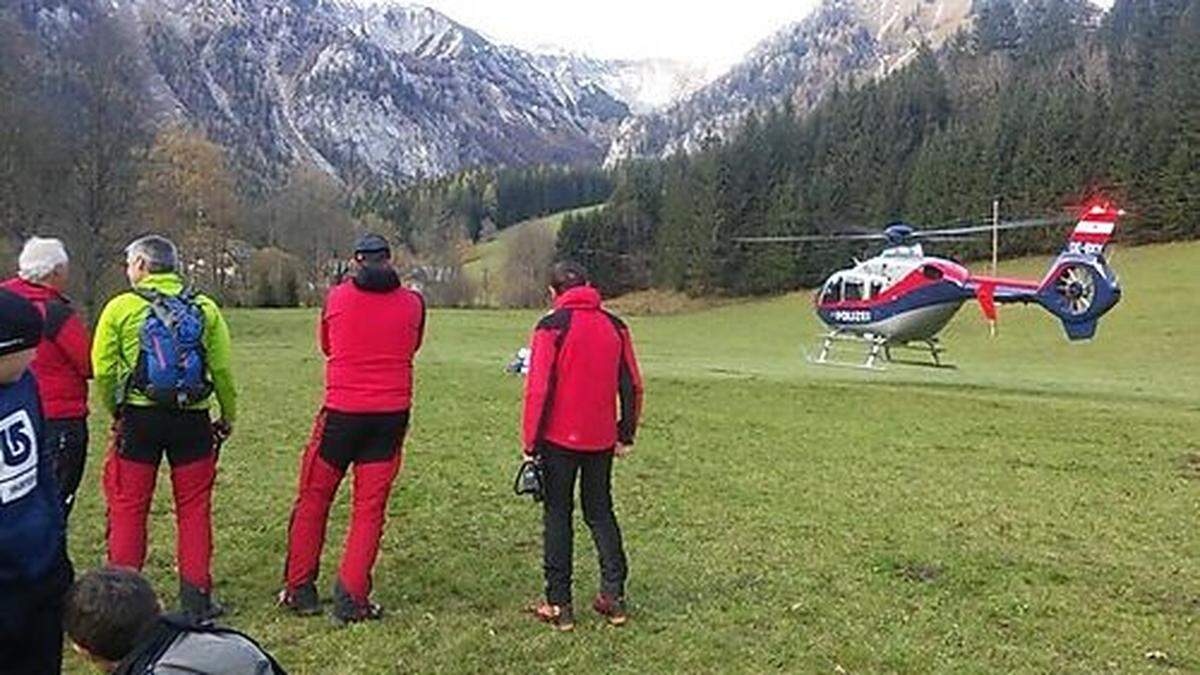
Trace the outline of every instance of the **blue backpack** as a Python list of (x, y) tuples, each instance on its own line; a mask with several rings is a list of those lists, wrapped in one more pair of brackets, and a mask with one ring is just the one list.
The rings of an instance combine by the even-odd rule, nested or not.
[(167, 295), (154, 290), (137, 289), (133, 291), (149, 303), (150, 312), (140, 330), (138, 359), (129, 385), (160, 405), (171, 408), (183, 408), (203, 401), (211, 394), (213, 387), (207, 373), (203, 341), (205, 320), (203, 313), (196, 301), (196, 294), (189, 289), (176, 296)]

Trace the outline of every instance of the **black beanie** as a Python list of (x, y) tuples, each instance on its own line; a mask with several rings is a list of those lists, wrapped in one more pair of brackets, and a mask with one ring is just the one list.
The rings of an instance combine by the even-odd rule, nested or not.
[(23, 297), (9, 291), (0, 289), (0, 356), (2, 356), (37, 347), (41, 339), (43, 328), (43, 318), (35, 306)]

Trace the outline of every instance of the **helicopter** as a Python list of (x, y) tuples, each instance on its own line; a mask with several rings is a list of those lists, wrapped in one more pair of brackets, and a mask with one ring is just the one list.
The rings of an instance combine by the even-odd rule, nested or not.
[[(818, 355), (810, 360), (819, 365), (839, 365), (878, 370), (884, 369), (883, 361), (905, 362), (892, 358), (893, 349), (906, 349), (929, 355), (932, 361), (918, 364), (952, 368), (942, 360), (944, 348), (937, 337), (965, 302), (975, 298), (995, 331), (996, 304), (1021, 303), (1039, 305), (1061, 320), (1069, 341), (1092, 339), (1099, 319), (1120, 301), (1121, 287), (1104, 254), (1122, 211), (1106, 201), (1096, 201), (1082, 210), (1065, 246), (1040, 281), (977, 275), (959, 263), (925, 254), (921, 241), (958, 241), (975, 234), (998, 231), (1044, 226), (1070, 221), (1046, 219), (994, 223), (986, 225), (921, 230), (904, 223), (893, 223), (881, 232), (779, 237), (741, 237), (733, 240), (745, 244), (845, 241), (885, 241), (881, 254), (830, 275), (814, 296), (814, 307), (819, 319), (830, 328), (823, 337)], [(834, 345), (847, 342), (866, 347), (863, 362), (846, 362), (833, 359)]]

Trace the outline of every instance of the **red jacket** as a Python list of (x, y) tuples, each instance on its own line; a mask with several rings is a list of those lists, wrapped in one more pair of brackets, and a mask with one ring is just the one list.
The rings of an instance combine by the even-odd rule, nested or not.
[(422, 343), (425, 321), (425, 303), (418, 293), (402, 288), (395, 271), (364, 268), (355, 279), (334, 287), (327, 297), (320, 324), (319, 341), (326, 360), (324, 406), (331, 410), (350, 413), (380, 413), (405, 411), (411, 408), (413, 360)]
[[(633, 444), (641, 411), (643, 386), (629, 331), (622, 321), (602, 308), (600, 294), (590, 286), (571, 288), (556, 298), (553, 311), (539, 322), (533, 333), (530, 365), (525, 387), (523, 423), (523, 447), (526, 454), (532, 454), (537, 442), (545, 441), (571, 450), (595, 452), (610, 450), (618, 442)], [(620, 398), (620, 417), (616, 408)]]
[(44, 334), (31, 368), (38, 383), (42, 408), (47, 419), (69, 419), (86, 417), (88, 412), (87, 401), (88, 395), (87, 380), (92, 377), (90, 354), (91, 339), (88, 330), (72, 307), (68, 298), (55, 289), (17, 278), (4, 281), (0, 286), (29, 300), (42, 312), (45, 322)]

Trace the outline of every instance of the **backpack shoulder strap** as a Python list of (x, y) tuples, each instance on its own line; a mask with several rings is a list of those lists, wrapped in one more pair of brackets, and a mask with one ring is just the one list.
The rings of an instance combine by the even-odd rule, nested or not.
[(224, 636), (237, 637), (252, 645), (270, 664), (275, 675), (288, 675), (282, 667), (269, 652), (264, 649), (258, 642), (248, 635), (235, 629), (220, 626), (210, 623), (196, 623), (183, 615), (172, 614), (163, 616), (161, 620), (165, 624), (174, 627), (177, 635), (184, 633), (195, 633)]
[(145, 675), (153, 672), (154, 667), (180, 635), (184, 632), (175, 622), (169, 621), (167, 617), (161, 617), (159, 621), (139, 639), (138, 646), (119, 663), (112, 675)]
[(43, 335), (46, 339), (53, 340), (57, 337), (73, 313), (73, 310), (69, 303), (63, 300), (55, 299), (45, 302), (45, 323)]

